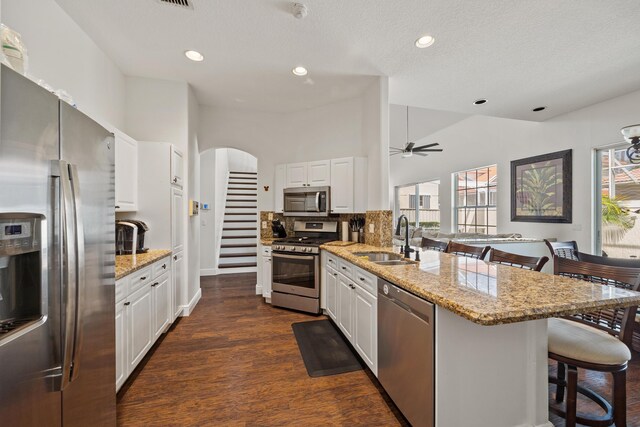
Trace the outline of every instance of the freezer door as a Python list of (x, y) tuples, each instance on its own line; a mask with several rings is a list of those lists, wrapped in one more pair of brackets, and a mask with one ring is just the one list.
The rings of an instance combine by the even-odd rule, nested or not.
[[(107, 426), (116, 424), (115, 387), (115, 217), (114, 143), (113, 135), (95, 122), (64, 102), (60, 102), (60, 123), (61, 159), (68, 165), (73, 199), (73, 213), (68, 220), (74, 222), (77, 251), (75, 260), (77, 281), (75, 288), (77, 311), (66, 310), (73, 301), (64, 299), (63, 306), (66, 333), (64, 338), (65, 348), (72, 349), (70, 365), (65, 373), (66, 383), (63, 390), (63, 426)], [(62, 289), (70, 289), (73, 295), (74, 284), (68, 283)]]
[[(0, 334), (0, 424), (8, 426), (60, 426), (61, 414), (59, 385), (60, 375), (60, 311), (59, 252), (56, 248), (58, 240), (57, 194), (58, 180), (51, 177), (50, 164), (59, 156), (58, 131), (58, 99), (43, 88), (2, 65), (0, 76), (0, 212), (4, 219), (39, 215), (42, 220), (40, 256), (32, 256), (28, 267), (12, 265), (11, 256), (7, 256), (12, 250), (16, 253), (15, 240), (7, 239), (7, 230), (2, 230), (5, 238), (2, 242), (4, 254), (0, 258), (0, 311), (3, 317), (10, 317), (18, 313), (17, 305), (26, 303), (21, 298), (28, 296), (41, 300), (29, 302), (31, 312), (38, 320), (10, 334)], [(40, 282), (41, 290), (23, 288), (33, 285)], [(27, 276), (32, 267), (37, 279)], [(14, 273), (23, 270), (24, 275)]]

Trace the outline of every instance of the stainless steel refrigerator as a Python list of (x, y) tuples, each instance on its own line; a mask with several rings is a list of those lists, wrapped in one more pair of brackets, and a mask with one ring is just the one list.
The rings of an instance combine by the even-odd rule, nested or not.
[(115, 275), (114, 146), (113, 135), (88, 117), (28, 79), (2, 65), (0, 75), (0, 424), (8, 426), (107, 426), (116, 424), (114, 298)]

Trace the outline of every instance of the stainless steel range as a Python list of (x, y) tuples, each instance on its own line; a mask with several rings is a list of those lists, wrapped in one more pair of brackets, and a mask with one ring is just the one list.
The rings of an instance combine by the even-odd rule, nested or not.
[(320, 268), (319, 245), (338, 239), (337, 222), (321, 221), (295, 221), (294, 230), (295, 237), (288, 238), (275, 241), (272, 246), (272, 292), (271, 299), (272, 305), (317, 314), (321, 313), (319, 300), (320, 294)]

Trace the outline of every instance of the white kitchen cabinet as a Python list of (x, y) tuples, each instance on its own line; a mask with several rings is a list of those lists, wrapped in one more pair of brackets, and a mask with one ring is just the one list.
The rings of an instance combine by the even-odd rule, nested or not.
[(377, 298), (367, 291), (356, 282), (354, 293), (355, 294), (353, 311), (354, 317), (354, 336), (353, 345), (372, 371), (377, 375)]
[(173, 260), (172, 270), (173, 286), (173, 292), (171, 300), (172, 314), (173, 321), (180, 315), (182, 310), (181, 305), (181, 300), (182, 290), (185, 285), (184, 281), (185, 273), (183, 252), (173, 254), (172, 260)]
[(153, 309), (153, 319), (154, 341), (158, 339), (166, 329), (172, 323), (171, 302), (172, 297), (171, 292), (172, 284), (170, 274), (167, 273), (155, 279), (152, 285)]
[(366, 158), (349, 157), (331, 160), (331, 213), (335, 214), (346, 213), (362, 213), (367, 211), (367, 162)]
[(283, 191), (285, 187), (286, 181), (286, 165), (282, 164), (283, 165), (276, 165), (275, 169), (274, 194), (275, 199), (274, 204), (274, 211), (277, 213), (282, 213), (284, 209), (284, 200)]
[(343, 275), (339, 273), (337, 280), (338, 295), (337, 308), (337, 324), (350, 342), (353, 342), (353, 306), (354, 294), (353, 290), (355, 286), (351, 280)]
[(308, 170), (308, 165), (307, 161), (302, 163), (294, 163), (286, 165), (286, 188), (307, 186)]
[(128, 365), (127, 348), (128, 350), (127, 331), (127, 308), (129, 304), (123, 300), (116, 303), (115, 312), (115, 328), (116, 364), (116, 393), (125, 381), (128, 375), (127, 369)]
[(171, 167), (171, 172), (170, 183), (179, 187), (182, 188), (184, 184), (184, 157), (182, 152), (175, 147), (176, 146), (171, 145), (170, 161)]
[(116, 211), (121, 212), (130, 212), (137, 211), (138, 207), (138, 143), (134, 139), (119, 131), (115, 131), (115, 203)]
[(267, 299), (271, 299), (272, 283), (272, 264), (271, 247), (263, 247), (262, 256), (262, 295)]
[(129, 296), (128, 301), (131, 304), (127, 307), (128, 312), (126, 317), (128, 334), (128, 372), (132, 372), (151, 347), (153, 343), (153, 334), (152, 325), (153, 313), (152, 294), (150, 286), (144, 286)]
[(327, 313), (332, 320), (336, 321), (337, 317), (337, 303), (338, 281), (338, 273), (334, 270), (330, 268), (326, 268), (325, 271), (326, 278), (325, 285), (326, 309)]
[(331, 185), (331, 160), (325, 160), (323, 161), (317, 161), (309, 162), (307, 168), (307, 180), (308, 186), (327, 186)]
[(183, 190), (176, 188), (171, 188), (171, 233), (172, 251), (175, 253), (184, 251), (184, 206), (185, 208)]

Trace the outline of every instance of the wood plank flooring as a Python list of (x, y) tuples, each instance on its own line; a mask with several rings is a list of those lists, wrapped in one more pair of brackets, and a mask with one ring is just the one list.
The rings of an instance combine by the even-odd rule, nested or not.
[(191, 316), (183, 318), (156, 348), (134, 380), (126, 383), (118, 398), (118, 426), (192, 426), (227, 425), (237, 426), (334, 425), (396, 426), (405, 424), (393, 405), (385, 401), (388, 397), (366, 370), (313, 379), (308, 376), (291, 329), (291, 323), (322, 318), (270, 307), (255, 292), (256, 274), (240, 274), (203, 278), (201, 282), (203, 296)]

